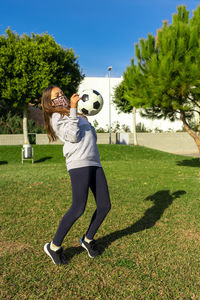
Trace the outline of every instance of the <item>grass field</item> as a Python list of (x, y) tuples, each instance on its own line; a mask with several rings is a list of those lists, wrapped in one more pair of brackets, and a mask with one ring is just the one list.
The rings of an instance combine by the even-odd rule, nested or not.
[(71, 205), (71, 194), (70, 179), (65, 167), (65, 163), (62, 154), (62, 146), (40, 146), (35, 147), (35, 163), (25, 162), (23, 166), (20, 161), (21, 153), (21, 146), (0, 146), (0, 172), (1, 228), (0, 244), (1, 268), (1, 299), (186, 299), (200, 299), (200, 181), (198, 177), (200, 162), (198, 158), (174, 155), (141, 147), (114, 145), (99, 145), (101, 160), (108, 182), (112, 204), (112, 208), (95, 237), (102, 253), (100, 257), (91, 260), (79, 245), (79, 239), (86, 230), (95, 207), (94, 200), (90, 192), (86, 210), (84, 214), (73, 226), (66, 237), (63, 244), (65, 253), (68, 258), (68, 264), (64, 266), (55, 266), (43, 250), (44, 244), (52, 239), (62, 216)]

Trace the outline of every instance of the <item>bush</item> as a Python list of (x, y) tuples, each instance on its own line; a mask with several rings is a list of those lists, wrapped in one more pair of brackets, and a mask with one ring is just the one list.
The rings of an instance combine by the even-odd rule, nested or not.
[[(4, 117), (0, 117), (0, 134), (22, 134), (23, 132), (23, 121), (21, 116), (16, 114), (14, 115), (10, 114), (12, 113), (10, 112)], [(41, 127), (36, 124), (33, 120), (28, 120), (28, 129), (29, 133), (45, 133), (46, 131), (44, 127)]]
[[(130, 127), (128, 125), (124, 124), (121, 126), (119, 122), (120, 121), (116, 121), (111, 124), (111, 131), (112, 133), (123, 132), (131, 132)], [(101, 127), (99, 127), (99, 124), (97, 120), (94, 120), (93, 123), (93, 125), (97, 133), (108, 133), (109, 131), (109, 127), (110, 126), (106, 125), (107, 128), (105, 129)]]
[(140, 124), (139, 122), (136, 126), (136, 132), (149, 132), (151, 131), (147, 129), (144, 124), (140, 122)]

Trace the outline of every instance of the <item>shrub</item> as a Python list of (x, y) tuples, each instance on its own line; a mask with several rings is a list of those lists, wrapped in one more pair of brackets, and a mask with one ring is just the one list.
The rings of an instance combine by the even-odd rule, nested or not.
[[(9, 113), (4, 117), (5, 116), (0, 117), (0, 134), (22, 134), (23, 132), (22, 117), (19, 115), (18, 114), (12, 115), (11, 112), (7, 112)], [(46, 131), (44, 127), (41, 127), (36, 124), (33, 120), (28, 120), (28, 123), (29, 133), (45, 133)]]

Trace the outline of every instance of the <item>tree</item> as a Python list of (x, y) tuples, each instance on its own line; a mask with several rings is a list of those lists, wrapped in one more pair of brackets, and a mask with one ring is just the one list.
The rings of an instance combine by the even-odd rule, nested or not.
[(172, 121), (178, 119), (182, 120), (184, 128), (194, 138), (200, 153), (200, 125), (199, 123), (197, 132), (193, 131), (190, 125), (190, 121), (195, 114), (200, 115), (200, 6), (194, 11), (191, 19), (189, 19), (189, 11), (187, 11), (185, 6), (179, 6), (176, 14), (173, 15), (172, 25), (168, 25), (166, 21), (163, 22), (163, 27), (158, 31), (157, 38), (150, 34), (147, 39), (141, 39), (135, 46), (135, 55), (137, 59), (137, 65), (133, 60), (124, 73), (124, 85), (125, 87), (124, 98), (129, 101), (131, 105), (144, 108), (147, 117), (152, 118), (168, 118)]
[(125, 82), (123, 81), (115, 88), (114, 93), (113, 102), (116, 106), (119, 111), (126, 113), (131, 113), (133, 109), (133, 105), (125, 98), (125, 90), (126, 92)]
[(12, 106), (16, 112), (23, 113), (23, 122), (24, 144), (29, 144), (27, 126), (27, 108), (29, 103), (37, 105), (42, 93), (43, 89), (50, 84), (58, 84), (68, 97), (75, 92), (80, 82), (84, 77), (81, 73), (77, 59), (78, 59), (73, 50), (74, 49), (66, 49), (57, 44), (52, 36), (45, 34), (32, 34), (31, 36), (24, 34), (21, 36), (13, 32), (8, 28), (5, 35), (0, 36), (0, 99)]
[(133, 129), (134, 141), (134, 145), (138, 145), (137, 139), (136, 126), (136, 108), (131, 105), (131, 103), (124, 97), (126, 89), (124, 81), (123, 81), (115, 88), (114, 93), (113, 103), (114, 103), (119, 111), (126, 113), (131, 113), (132, 111), (133, 121)]

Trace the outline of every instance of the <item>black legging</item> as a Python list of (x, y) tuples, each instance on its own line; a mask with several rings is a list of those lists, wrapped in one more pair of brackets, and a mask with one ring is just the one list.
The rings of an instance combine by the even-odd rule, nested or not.
[(72, 190), (72, 204), (70, 208), (63, 217), (60, 223), (57, 231), (53, 240), (53, 243), (58, 246), (61, 245), (67, 233), (73, 224), (83, 213), (85, 209), (88, 196), (89, 187), (90, 187), (94, 195), (97, 207), (92, 217), (91, 222), (87, 231), (86, 235), (88, 239), (92, 239), (108, 213), (111, 207), (108, 188), (106, 180), (103, 169), (100, 167), (90, 166), (81, 168), (71, 169), (69, 172), (71, 178)]

